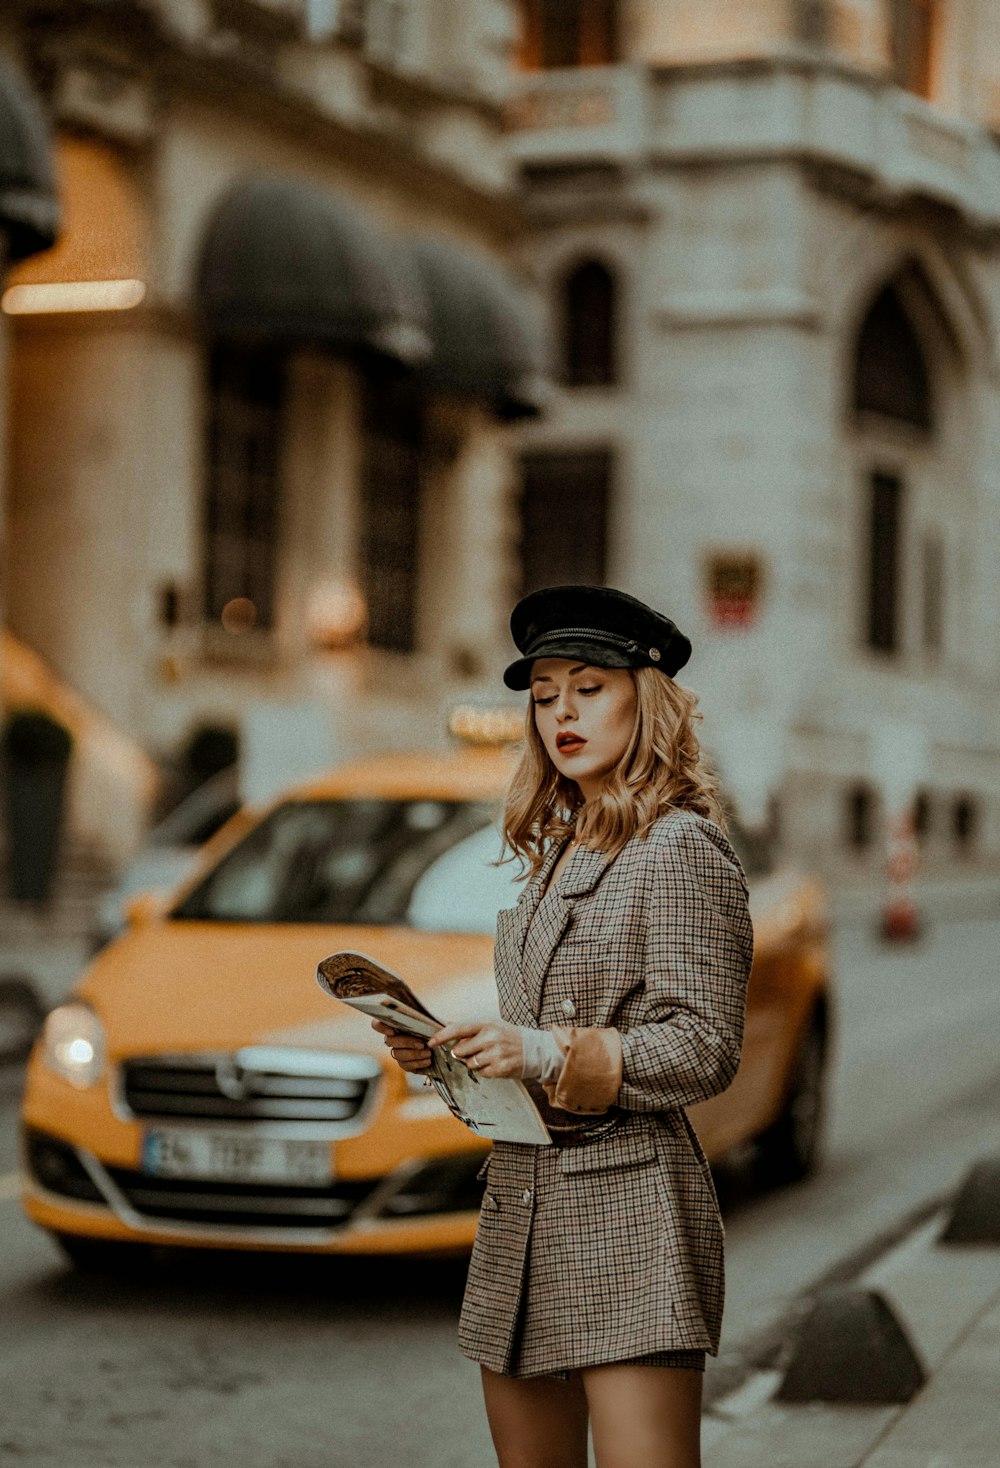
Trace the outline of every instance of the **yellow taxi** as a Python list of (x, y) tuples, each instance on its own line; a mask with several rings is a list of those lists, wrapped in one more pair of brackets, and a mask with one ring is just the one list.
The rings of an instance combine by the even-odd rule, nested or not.
[[(350, 1253), (464, 1251), (472, 1245), (482, 1191), (477, 1176), (486, 1149), (423, 1083), (397, 1069), (366, 1019), (323, 994), (315, 979), (318, 961), (339, 948), (363, 952), (403, 976), (442, 1021), (496, 1014), (491, 948), (496, 912), (515, 901), (517, 863), (499, 865), (498, 806), (512, 769), (512, 755), (495, 745), (463, 745), (450, 752), (363, 758), (290, 792), (263, 811), (242, 810), (205, 846), (197, 871), (168, 902), (133, 902), (129, 930), (94, 958), (69, 1000), (51, 1013), (30, 1058), (22, 1114), (24, 1208), (78, 1263), (109, 1264), (136, 1256), (143, 1245)], [(831, 1017), (824, 895), (816, 883), (780, 866), (733, 831), (750, 879), (756, 939), (743, 1062), (731, 1088), (689, 1111), (710, 1158), (752, 1141), (769, 1178), (789, 1181), (814, 1167), (818, 1153)]]

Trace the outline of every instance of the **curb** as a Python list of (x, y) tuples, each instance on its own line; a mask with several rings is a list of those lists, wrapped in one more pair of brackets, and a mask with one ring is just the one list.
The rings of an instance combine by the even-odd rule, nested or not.
[[(974, 1349), (976, 1326), (1000, 1307), (1000, 1247), (983, 1242), (953, 1243), (946, 1236), (953, 1219), (965, 1216), (971, 1188), (979, 1228), (984, 1177), (990, 1181), (989, 1207), (1000, 1209), (1000, 1194), (991, 1184), (1000, 1177), (1000, 1161), (990, 1158), (974, 1166), (954, 1196), (936, 1202), (899, 1242), (868, 1263), (847, 1288), (826, 1288), (806, 1293), (813, 1309), (794, 1325), (791, 1312), (785, 1321), (788, 1338), (766, 1363), (763, 1351), (756, 1358), (763, 1367), (732, 1392), (711, 1404), (703, 1418), (702, 1442), (705, 1468), (860, 1468), (906, 1417), (908, 1437), (917, 1437), (937, 1420), (938, 1440), (927, 1439), (923, 1455), (911, 1462), (936, 1463), (935, 1453), (949, 1446), (947, 1424), (935, 1417), (936, 1372), (946, 1379), (951, 1355)], [(868, 1360), (850, 1330), (839, 1330), (840, 1354), (824, 1353), (824, 1335), (808, 1328), (839, 1311), (841, 1321), (880, 1321), (885, 1330), (870, 1334)], [(873, 1401), (867, 1374), (880, 1371), (894, 1377), (895, 1400)], [(1000, 1380), (1000, 1363), (991, 1363), (993, 1391)], [(795, 1393), (796, 1376), (806, 1384), (805, 1401)], [(790, 1382), (795, 1400), (781, 1397)], [(913, 1380), (917, 1372), (926, 1380), (922, 1388)], [(884, 1351), (871, 1354), (873, 1339)], [(884, 1462), (881, 1451), (871, 1467)]]

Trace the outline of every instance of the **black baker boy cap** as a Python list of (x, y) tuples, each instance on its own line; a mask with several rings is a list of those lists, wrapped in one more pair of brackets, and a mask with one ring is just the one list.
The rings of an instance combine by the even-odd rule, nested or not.
[(503, 682), (514, 691), (529, 688), (533, 662), (544, 657), (577, 658), (593, 666), (617, 668), (651, 666), (671, 677), (687, 663), (691, 653), (691, 643), (668, 618), (628, 594), (613, 588), (584, 585), (565, 585), (539, 589), (519, 600), (512, 613), (510, 622), (513, 639), (523, 656), (506, 668)]

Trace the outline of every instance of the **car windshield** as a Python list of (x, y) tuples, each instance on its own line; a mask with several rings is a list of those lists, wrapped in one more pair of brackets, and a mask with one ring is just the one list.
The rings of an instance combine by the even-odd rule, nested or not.
[[(496, 865), (502, 847), (495, 808), (484, 802), (434, 800), (344, 799), (288, 802), (276, 808), (183, 898), (171, 914), (172, 918), (247, 923), (306, 923), (408, 926), (426, 931), (494, 934), (498, 909), (515, 904), (520, 889), (518, 862)], [(774, 865), (769, 843), (730, 822), (730, 837), (749, 877), (764, 876)]]
[(512, 865), (493, 867), (501, 846), (494, 807), (484, 802), (434, 800), (343, 799), (287, 802), (274, 810), (184, 897), (171, 914), (172, 918), (230, 922), (407, 925), (435, 931), (493, 932), (498, 908), (516, 899)]

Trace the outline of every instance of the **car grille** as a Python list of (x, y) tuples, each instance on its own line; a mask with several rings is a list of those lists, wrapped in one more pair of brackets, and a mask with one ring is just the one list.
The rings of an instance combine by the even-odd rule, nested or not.
[(136, 1213), (152, 1219), (194, 1223), (264, 1228), (317, 1229), (329, 1230), (344, 1224), (359, 1204), (377, 1184), (371, 1180), (337, 1182), (321, 1187), (301, 1187), (207, 1182), (150, 1177), (142, 1173), (109, 1167), (108, 1174)]
[(362, 1056), (266, 1047), (249, 1047), (236, 1052), (132, 1058), (122, 1065), (122, 1098), (133, 1116), (166, 1120), (236, 1122), (307, 1123), (334, 1132), (357, 1117), (381, 1072), (377, 1062)]

